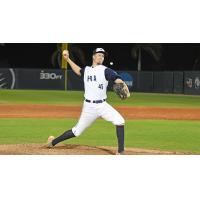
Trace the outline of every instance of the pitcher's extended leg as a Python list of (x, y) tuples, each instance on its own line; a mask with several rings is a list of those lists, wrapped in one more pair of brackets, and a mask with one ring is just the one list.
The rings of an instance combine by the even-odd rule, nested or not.
[(65, 140), (75, 137), (75, 136), (72, 131), (73, 130), (69, 130), (63, 133), (63, 134), (56, 138), (52, 141), (52, 146), (54, 146), (59, 143)]
[(68, 139), (75, 137), (77, 137), (88, 127), (96, 120), (98, 116), (97, 115), (95, 112), (89, 112), (85, 109), (83, 109), (79, 120), (75, 127), (63, 133), (63, 134), (56, 138), (51, 141), (48, 145), (48, 147), (52, 147), (61, 142)]

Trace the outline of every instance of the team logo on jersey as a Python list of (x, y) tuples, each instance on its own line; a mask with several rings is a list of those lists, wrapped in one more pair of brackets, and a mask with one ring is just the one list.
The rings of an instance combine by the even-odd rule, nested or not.
[(87, 81), (97, 81), (96, 75), (93, 76), (89, 75), (87, 77)]
[(11, 69), (0, 69), (0, 89), (14, 89), (15, 85), (15, 75), (14, 70), (10, 68)]

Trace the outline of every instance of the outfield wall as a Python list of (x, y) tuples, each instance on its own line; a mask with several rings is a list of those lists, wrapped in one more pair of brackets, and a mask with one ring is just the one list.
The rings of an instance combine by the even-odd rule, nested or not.
[(5, 69), (0, 68), (0, 88), (9, 89), (31, 89), (58, 90), (64, 90), (65, 88), (65, 79), (66, 75), (65, 71), (61, 70), (47, 69)]
[[(0, 89), (35, 89), (58, 90), (83, 90), (84, 88), (83, 81), (82, 77), (77, 76), (71, 69), (66, 71), (59, 69), (16, 69), (0, 68)], [(171, 93), (182, 94), (189, 94), (200, 95), (200, 71), (175, 71), (159, 72), (143, 71), (139, 72), (135, 71), (117, 71), (129, 87), (130, 91), (145, 92)], [(113, 83), (109, 82), (108, 90), (112, 90)]]

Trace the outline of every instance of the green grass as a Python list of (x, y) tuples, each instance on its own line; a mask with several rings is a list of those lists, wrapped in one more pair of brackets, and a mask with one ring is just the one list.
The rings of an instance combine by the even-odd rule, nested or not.
[[(83, 91), (67, 91), (33, 90), (0, 90), (0, 103), (3, 104), (9, 103), (10, 104), (38, 104), (75, 104), (80, 105), (83, 100)], [(145, 106), (168, 107), (196, 107), (200, 108), (200, 96), (193, 96), (181, 95), (167, 94), (133, 93), (130, 98), (124, 101), (119, 99), (114, 92), (108, 92), (108, 100), (112, 105)]]
[[(126, 127), (126, 147), (134, 147), (150, 149), (154, 149), (174, 151), (196, 153), (200, 153), (200, 121), (179, 121), (157, 120), (127, 120)], [(76, 120), (56, 119), (0, 119), (0, 144), (33, 143), (44, 143), (49, 135), (53, 135), (57, 136), (66, 130), (70, 129), (76, 122)], [(83, 133), (80, 137), (71, 139), (68, 143), (73, 144), (79, 144), (97, 146), (116, 146), (116, 142), (115, 127), (111, 124), (102, 120), (97, 120), (92, 126)]]
[[(196, 153), (200, 154), (200, 121), (193, 121), (143, 120), (127, 120), (126, 127), (126, 146), (150, 149), (168, 150), (173, 151)], [(49, 135), (53, 135), (57, 136), (75, 125), (76, 120), (68, 119), (12, 119), (0, 118), (0, 144), (33, 143), (44, 143)], [(73, 104), (77, 105), (81, 105), (83, 100), (83, 92), (79, 91), (56, 91), (34, 90), (0, 90), (0, 104), (56, 104), (69, 105)], [(200, 108), (200, 96), (189, 96), (183, 95), (163, 94), (133, 93), (131, 98), (124, 101), (120, 100), (113, 92), (108, 92), (108, 101), (113, 105), (142, 106), (169, 107), (183, 107)], [(115, 127), (111, 124), (102, 120), (97, 120), (84, 134), (69, 141), (72, 144), (79, 144), (95, 146), (116, 146), (116, 142)]]

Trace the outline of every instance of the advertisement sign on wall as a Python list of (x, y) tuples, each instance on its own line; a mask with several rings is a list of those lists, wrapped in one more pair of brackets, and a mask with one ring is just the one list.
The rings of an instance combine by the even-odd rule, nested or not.
[(18, 69), (17, 72), (17, 78), (18, 80), (17, 87), (21, 89), (43, 89), (64, 90), (65, 88), (65, 73), (63, 70), (59, 70), (41, 69)]
[(200, 94), (200, 72), (188, 71), (184, 73), (184, 93), (187, 94)]
[(16, 86), (16, 75), (15, 71), (11, 68), (6, 68), (8, 69), (4, 68), (6, 69), (0, 69), (0, 89), (14, 89)]

